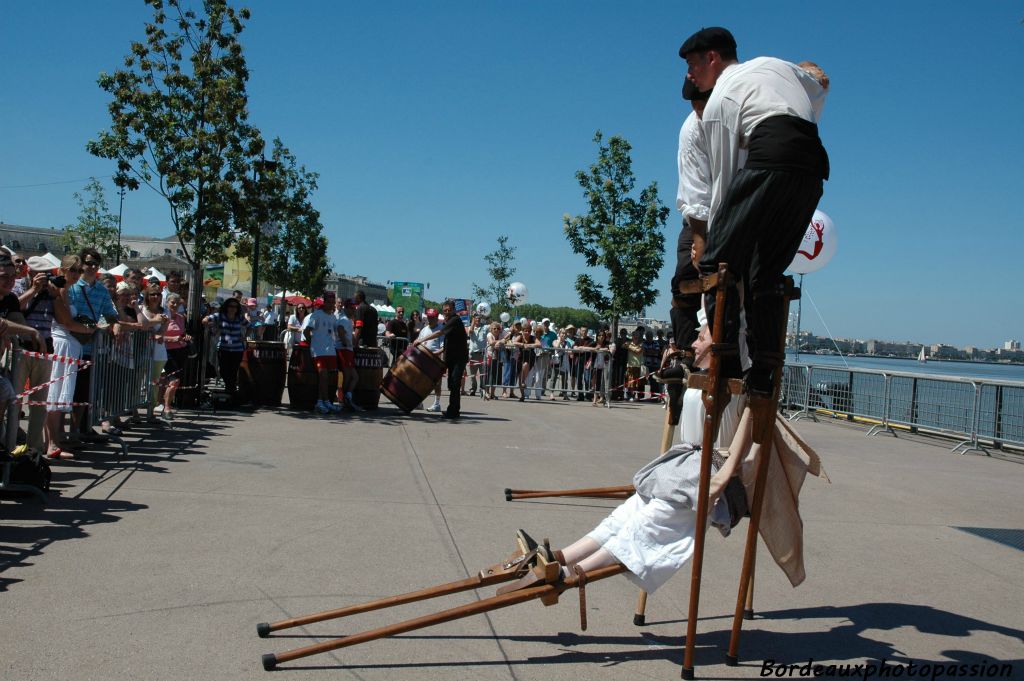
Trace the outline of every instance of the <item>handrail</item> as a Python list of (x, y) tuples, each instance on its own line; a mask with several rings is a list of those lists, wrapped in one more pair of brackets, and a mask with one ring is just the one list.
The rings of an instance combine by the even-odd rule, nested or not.
[(795, 363), (786, 365), (784, 379), (784, 405), (796, 411), (789, 418), (796, 420), (824, 412), (873, 424), (867, 434), (875, 435), (883, 432), (896, 435), (893, 425), (915, 432), (920, 430), (958, 438), (953, 451), (962, 453), (970, 451), (988, 452), (984, 444), (997, 448), (1003, 445), (1024, 445), (1024, 381), (929, 374), (816, 364)]

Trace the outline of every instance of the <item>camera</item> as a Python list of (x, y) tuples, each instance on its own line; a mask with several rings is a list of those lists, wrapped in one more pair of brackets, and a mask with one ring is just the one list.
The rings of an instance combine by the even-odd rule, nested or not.
[(48, 272), (47, 277), (47, 281), (52, 284), (59, 289), (63, 289), (66, 285), (66, 278), (62, 275), (56, 275)]

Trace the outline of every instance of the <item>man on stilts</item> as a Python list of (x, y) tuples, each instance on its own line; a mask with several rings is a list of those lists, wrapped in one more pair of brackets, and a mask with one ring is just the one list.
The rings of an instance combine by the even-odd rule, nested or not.
[[(685, 41), (678, 52), (688, 65), (688, 76), (700, 91), (713, 89), (702, 118), (701, 129), (710, 162), (711, 200), (707, 247), (699, 266), (703, 275), (712, 275), (723, 261), (742, 282), (741, 290), (731, 289), (727, 297), (724, 334), (725, 344), (737, 344), (741, 291), (746, 312), (747, 340), (753, 364), (745, 380), (752, 397), (770, 395), (775, 375), (783, 366), (780, 317), (785, 315), (783, 274), (797, 250), (822, 193), (823, 181), (829, 177), (829, 159), (818, 135), (817, 125), (826, 91), (813, 76), (796, 65), (774, 58), (762, 57), (740, 64), (737, 60), (735, 41), (727, 29), (714, 27), (700, 30)], [(724, 376), (739, 377), (742, 373), (736, 354), (723, 358)], [(714, 319), (714, 296), (708, 293), (704, 298), (709, 322)], [(746, 161), (740, 168), (742, 152), (746, 151)]]

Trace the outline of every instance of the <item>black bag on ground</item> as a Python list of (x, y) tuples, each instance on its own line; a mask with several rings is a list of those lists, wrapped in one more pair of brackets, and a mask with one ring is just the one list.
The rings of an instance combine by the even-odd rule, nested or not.
[[(49, 494), (51, 475), (50, 466), (44, 457), (37, 454), (25, 454), (14, 458), (3, 452), (0, 456), (0, 466), (6, 466), (10, 461), (10, 476), (8, 484), (13, 485), (24, 485), (36, 487), (45, 494)], [(10, 490), (4, 488), (0, 490), (0, 495), (11, 497), (21, 497), (28, 496), (32, 492), (21, 490)]]

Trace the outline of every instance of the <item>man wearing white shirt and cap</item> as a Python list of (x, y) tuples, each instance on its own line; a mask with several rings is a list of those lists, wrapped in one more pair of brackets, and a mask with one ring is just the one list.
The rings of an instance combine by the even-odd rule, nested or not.
[[(714, 88), (701, 120), (701, 129), (708, 153), (712, 183), (707, 248), (699, 267), (704, 274), (713, 273), (720, 262), (728, 263), (733, 273), (743, 280), (752, 366), (746, 382), (753, 393), (765, 395), (771, 391), (774, 373), (782, 367), (780, 316), (784, 315), (783, 273), (797, 251), (829, 174), (828, 157), (818, 135), (817, 124), (826, 92), (817, 79), (793, 63), (763, 56), (741, 64), (737, 61), (735, 39), (726, 29), (715, 27), (700, 30), (685, 41), (678, 52), (688, 63), (688, 76), (701, 91)], [(730, 290), (726, 313), (725, 343), (736, 343), (739, 327), (738, 295)], [(723, 357), (726, 375), (738, 376), (741, 370), (734, 355)], [(707, 294), (706, 305), (709, 321), (714, 319), (714, 294)], [(743, 149), (748, 155), (741, 166)]]

